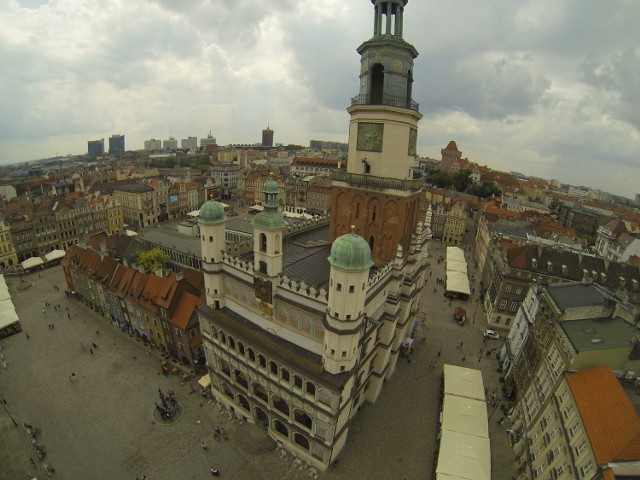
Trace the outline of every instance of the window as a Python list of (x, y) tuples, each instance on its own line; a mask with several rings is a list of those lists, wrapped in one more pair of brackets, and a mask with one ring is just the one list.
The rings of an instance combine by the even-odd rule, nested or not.
[(587, 477), (587, 476), (593, 469), (593, 465), (592, 461), (590, 461), (582, 467), (581, 468), (581, 473), (583, 478)]
[(290, 374), (287, 369), (282, 368), (281, 371), (281, 378), (285, 381), (289, 381), (290, 379)]
[(519, 302), (513, 301), (510, 306), (509, 309), (510, 312), (515, 312), (517, 311), (518, 303)]
[(576, 456), (579, 456), (586, 447), (585, 441), (584, 441), (575, 447)]
[(258, 363), (260, 367), (266, 367), (266, 360), (264, 356), (262, 355), (258, 355)]
[(511, 284), (507, 284), (505, 288), (505, 292), (508, 293), (510, 293), (512, 289), (512, 285)]
[(515, 293), (519, 295), (522, 293), (522, 287), (518, 286), (516, 289)]
[(276, 374), (276, 376), (278, 372), (278, 368), (276, 363), (272, 361), (270, 361), (269, 364), (271, 373)]
[(505, 310), (507, 306), (508, 301), (506, 299), (502, 299), (504, 300), (501, 300), (499, 308), (501, 310)]
[(355, 291), (355, 287), (354, 285), (350, 285), (349, 288), (349, 293), (354, 293)]
[(342, 284), (338, 283), (336, 285), (336, 289), (339, 293), (341, 290), (341, 285)]
[(297, 375), (294, 375), (294, 386), (298, 388), (302, 389), (303, 383), (302, 378)]

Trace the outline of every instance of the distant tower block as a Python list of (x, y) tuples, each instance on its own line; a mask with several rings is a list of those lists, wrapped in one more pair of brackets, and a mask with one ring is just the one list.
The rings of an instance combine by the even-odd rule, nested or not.
[(262, 146), (265, 147), (269, 147), (269, 148), (273, 147), (273, 141), (274, 131), (267, 127), (267, 129), (262, 130)]

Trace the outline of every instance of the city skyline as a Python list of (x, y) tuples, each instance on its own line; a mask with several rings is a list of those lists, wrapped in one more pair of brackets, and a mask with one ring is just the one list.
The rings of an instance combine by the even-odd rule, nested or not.
[[(212, 1), (177, 6), (164, 0), (117, 4), (108, 0), (89, 5), (79, 0), (5, 2), (0, 9), (0, 20), (4, 33), (0, 55), (6, 65), (13, 65), (0, 83), (3, 123), (0, 132), (0, 163), (14, 163), (62, 154), (86, 152), (87, 141), (117, 133), (126, 135), (126, 149), (142, 149), (145, 139), (204, 135), (211, 131), (221, 145), (258, 142), (266, 124), (275, 130), (275, 143), (307, 143), (313, 138), (346, 142), (349, 99), (358, 93), (356, 47), (373, 33), (370, 2), (288, 0), (266, 5), (252, 1), (221, 5)], [(634, 107), (640, 61), (633, 31), (640, 15), (631, 2), (620, 0), (604, 4), (595, 0), (517, 6), (495, 0), (484, 3), (412, 1), (405, 22), (406, 39), (418, 49), (413, 96), (424, 115), (418, 139), (418, 155), (436, 158), (451, 139), (456, 141), (464, 156), (483, 166), (597, 188), (632, 198), (639, 190), (640, 114)]]

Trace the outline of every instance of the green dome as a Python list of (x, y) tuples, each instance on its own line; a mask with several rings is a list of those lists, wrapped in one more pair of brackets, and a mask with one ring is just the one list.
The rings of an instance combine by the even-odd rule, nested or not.
[(224, 208), (221, 203), (214, 200), (209, 200), (201, 207), (199, 215), (199, 223), (206, 225), (213, 225), (225, 222), (226, 218)]
[(273, 194), (278, 194), (279, 192), (278, 185), (276, 181), (272, 178), (268, 178), (265, 182), (263, 186), (263, 191), (264, 193)]
[(354, 233), (349, 233), (339, 237), (333, 242), (330, 256), (328, 259), (332, 266), (346, 270), (357, 271), (363, 271), (369, 269), (373, 264), (371, 257), (371, 250), (368, 244), (364, 238)]

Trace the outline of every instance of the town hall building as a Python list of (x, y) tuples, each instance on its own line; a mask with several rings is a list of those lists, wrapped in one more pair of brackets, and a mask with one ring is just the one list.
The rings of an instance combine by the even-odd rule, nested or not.
[(425, 280), (431, 221), (421, 202), (423, 194), (420, 180), (413, 180), (412, 170), (416, 154), (418, 123), (422, 116), (411, 97), (413, 62), (419, 53), (403, 39), (403, 13), (408, 0), (374, 0), (374, 35), (357, 49), (361, 56), (360, 93), (351, 99), (348, 168), (332, 172), (332, 213), (329, 225), (309, 220), (305, 228), (290, 228), (279, 211), (277, 182), (269, 178), (262, 190), (264, 210), (253, 219), (253, 251), (234, 257), (225, 243), (225, 212), (221, 204), (210, 199), (201, 207), (199, 221), (207, 302), (198, 311), (212, 391), (216, 401), (234, 415), (265, 427), (269, 436), (282, 447), (315, 468), (325, 470), (337, 459), (347, 440), (352, 419), (364, 402), (375, 403), (385, 382), (395, 372), (403, 340), (411, 334)]

